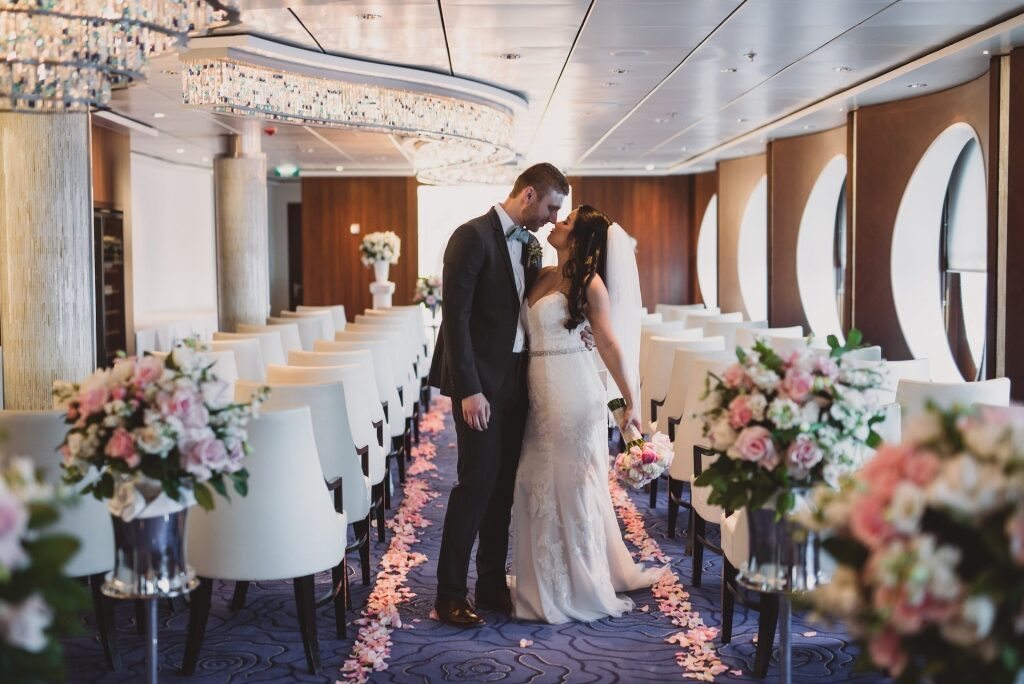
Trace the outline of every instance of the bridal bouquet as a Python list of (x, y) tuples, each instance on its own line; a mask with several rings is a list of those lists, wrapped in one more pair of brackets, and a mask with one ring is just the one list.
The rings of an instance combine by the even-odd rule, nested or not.
[(884, 418), (881, 407), (875, 405), (867, 391), (881, 387), (883, 370), (852, 366), (843, 361), (845, 353), (861, 344), (861, 333), (853, 329), (842, 347), (834, 336), (829, 337), (831, 352), (826, 355), (802, 348), (783, 358), (760, 339), (751, 350), (736, 349), (738, 361), (723, 372), (721, 379), (709, 374), (705, 398), (709, 408), (700, 416), (712, 450), (721, 455), (698, 476), (696, 486), (711, 486), (710, 503), (728, 510), (760, 508), (774, 499), (777, 514), (784, 515), (794, 509), (797, 488), (806, 488), (823, 481), (837, 487), (842, 476), (856, 470), (880, 440), (872, 427)]
[(442, 303), (442, 281), (440, 277), (436, 276), (429, 276), (425, 277), (421, 276), (417, 280), (413, 303), (422, 303), (432, 311)]
[(831, 530), (832, 537), (823, 543), (839, 564), (830, 583), (810, 596), (819, 611), (844, 621), (875, 665), (886, 669), (901, 682), (1014, 684), (1024, 679), (1024, 423), (1010, 421), (1004, 410), (940, 412), (932, 407), (909, 425), (903, 444), (883, 446), (859, 472), (844, 481), (841, 491), (815, 491), (819, 511), (808, 524)]
[(31, 460), (25, 457), (13, 457), (0, 466), (0, 682), (63, 681), (64, 662), (58, 637), (74, 634), (81, 611), (89, 604), (87, 594), (79, 584), (64, 575), (64, 567), (79, 548), (79, 542), (71, 536), (53, 533), (47, 530), (58, 518), (54, 492), (38, 475)]
[(60, 447), (64, 459), (65, 479), (69, 484), (82, 481), (94, 468), (100, 475), (81, 490), (107, 501), (112, 513), (125, 520), (182, 509), (194, 501), (208, 510), (214, 507), (212, 490), (227, 498), (226, 484), (230, 481), (238, 495), (246, 496), (248, 474), (242, 462), (249, 449), (245, 426), (255, 415), (267, 392), (266, 387), (248, 403), (234, 403), (230, 384), (219, 379), (212, 371), (212, 364), (199, 356), (199, 341), (192, 339), (179, 346), (163, 360), (154, 356), (119, 358), (111, 368), (99, 370), (78, 384), (56, 383), (54, 393), (66, 412), (66, 422), (72, 426)]
[(633, 425), (627, 425), (623, 419), (626, 403), (624, 399), (618, 398), (609, 402), (608, 406), (621, 430), (626, 449), (617, 456), (614, 462), (614, 473), (621, 480), (633, 488), (638, 489), (659, 478), (670, 466), (674, 456), (671, 440), (661, 432), (657, 433), (647, 442)]
[(392, 231), (368, 233), (362, 240), (360, 245), (361, 261), (367, 268), (376, 262), (384, 261), (393, 265), (398, 263), (401, 252), (401, 239)]

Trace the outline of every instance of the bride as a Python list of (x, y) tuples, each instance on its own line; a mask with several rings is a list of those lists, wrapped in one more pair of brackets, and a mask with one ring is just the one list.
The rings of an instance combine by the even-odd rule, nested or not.
[(640, 428), (635, 412), (638, 352), (633, 344), (625, 351), (621, 340), (639, 333), (639, 286), (632, 246), (626, 233), (597, 210), (584, 204), (553, 228), (547, 240), (558, 252), (558, 267), (544, 268), (529, 291), (521, 313), (529, 343), (528, 389), (529, 411), (515, 486), (513, 512), (512, 596), (516, 618), (548, 622), (591, 621), (631, 611), (634, 602), (617, 594), (652, 585), (663, 571), (634, 563), (622, 539), (608, 489), (607, 401), (595, 358), (580, 342), (580, 330), (590, 323), (600, 357), (626, 401), (626, 420)]

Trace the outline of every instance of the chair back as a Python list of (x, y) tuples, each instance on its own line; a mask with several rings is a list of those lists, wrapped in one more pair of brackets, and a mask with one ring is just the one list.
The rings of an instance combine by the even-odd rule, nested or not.
[[(310, 411), (319, 462), (324, 478), (329, 482), (343, 477), (342, 489), (344, 509), (350, 520), (361, 520), (369, 514), (370, 502), (366, 492), (365, 481), (348, 418), (344, 385), (340, 382), (311, 385), (276, 384), (270, 385), (271, 391), (261, 408), (262, 412), (287, 410), (307, 406)], [(241, 382), (235, 385), (235, 401), (247, 401), (263, 386), (259, 383)]]
[(410, 325), (410, 320), (406, 317), (385, 316), (362, 314), (355, 317), (355, 323), (364, 326), (375, 326), (384, 327), (391, 330), (397, 330), (403, 333), (401, 339), (414, 363), (417, 363), (426, 354), (418, 342), (419, 334), (413, 334)]
[(342, 342), (384, 342), (388, 348), (387, 357), (392, 366), (393, 375), (398, 387), (402, 388), (402, 404), (408, 418), (413, 414), (413, 407), (418, 379), (414, 372), (414, 368), (409, 359), (399, 331), (391, 331), (383, 328), (371, 327), (366, 333), (362, 330), (352, 330), (358, 324), (349, 324), (346, 330), (335, 334), (335, 341)]
[[(698, 358), (711, 358), (731, 362), (736, 360), (734, 351), (725, 348), (721, 337), (712, 337), (688, 342), (683, 346), (676, 347), (673, 351), (673, 357), (665, 403), (658, 411), (656, 425), (657, 430), (667, 435), (669, 431), (670, 419), (680, 419), (684, 414), (686, 398), (690, 388), (698, 380), (694, 376), (694, 361)], [(699, 383), (703, 389), (703, 376)]]
[(756, 339), (763, 339), (777, 337), (800, 338), (804, 338), (804, 332), (802, 326), (798, 326), (767, 328), (750, 328), (740, 326), (735, 333), (735, 344), (745, 349), (753, 347)]
[(736, 330), (741, 327), (750, 328), (767, 328), (767, 321), (741, 321), (712, 319), (705, 322), (703, 329), (704, 335), (708, 337), (715, 336), (721, 336), (725, 341), (726, 348), (731, 349), (735, 348), (736, 344)]
[[(376, 381), (372, 352), (368, 350), (342, 352), (294, 351), (289, 353), (288, 361), (290, 366), (309, 367), (340, 366), (355, 365), (363, 371), (361, 383), (363, 398), (380, 404), (384, 401)], [(383, 411), (377, 415), (371, 409), (371, 416), (383, 417)]]
[(213, 332), (213, 341), (225, 341), (245, 339), (254, 339), (259, 342), (263, 363), (284, 363), (286, 358), (280, 333), (274, 332), (243, 332), (235, 333)]
[(405, 432), (404, 409), (398, 390), (399, 385), (395, 379), (392, 364), (388, 356), (389, 346), (386, 341), (333, 341), (317, 340), (314, 347), (314, 352), (344, 352), (369, 351), (372, 357), (372, 364), (376, 382), (382, 401), (388, 401), (388, 419), (392, 437), (402, 436)]
[[(91, 495), (80, 496), (72, 506), (60, 508), (58, 521), (46, 530), (70, 535), (79, 540), (81, 546), (66, 566), (66, 574), (71, 577), (82, 577), (109, 571), (114, 567), (114, 540), (111, 516), (105, 504)], [(52, 410), (34, 411), (5, 411), (0, 411), (0, 430), (5, 436), (3, 452), (15, 456), (28, 456), (43, 473), (46, 482), (57, 488), (62, 482), (62, 458), (57, 449), (70, 427), (64, 423), (65, 412)], [(97, 478), (95, 472), (83, 484)], [(81, 484), (75, 487), (80, 490)]]
[[(208, 362), (212, 362), (212, 372), (221, 380), (227, 383), (231, 384), (237, 381), (239, 377), (236, 361), (236, 357), (234, 351), (226, 350), (221, 351), (212, 351), (198, 352), (198, 356)], [(165, 361), (170, 352), (158, 351), (150, 351), (148, 354)]]
[(665, 322), (663, 314), (659, 313), (646, 313), (642, 314), (641, 323), (642, 325), (655, 324), (659, 324)]
[(344, 305), (311, 306), (299, 305), (294, 308), (297, 313), (327, 311), (331, 314), (333, 324), (336, 332), (344, 329), (347, 321), (345, 309)]
[(298, 324), (290, 322), (289, 323), (271, 324), (260, 325), (256, 324), (238, 324), (236, 329), (240, 333), (275, 332), (280, 335), (283, 354), (293, 349), (301, 349), (302, 347)]
[[(410, 377), (410, 382), (417, 385), (419, 377), (417, 364), (419, 360), (415, 342), (409, 338), (407, 332), (401, 324), (396, 322), (374, 319), (376, 323), (357, 322), (348, 325), (345, 332), (370, 333), (378, 338), (385, 336), (394, 341), (396, 346), (396, 352), (405, 369), (403, 376), (407, 373)], [(334, 339), (345, 339), (336, 335)]]
[[(639, 367), (641, 386), (645, 383), (650, 372), (651, 340), (656, 337), (681, 341), (688, 341), (700, 339), (704, 336), (700, 329), (687, 329), (680, 327), (673, 327), (658, 331), (659, 326), (652, 328), (642, 328), (641, 333), (640, 356), (640, 367)], [(673, 325), (683, 325), (679, 322)]]
[(238, 379), (258, 382), (266, 380), (264, 363), (259, 341), (255, 339), (234, 339), (230, 340), (213, 340), (206, 343), (213, 352), (224, 351), (233, 352), (238, 374)]
[(324, 337), (323, 332), (324, 327), (319, 317), (297, 316), (299, 317), (267, 317), (267, 325), (284, 324), (291, 324), (297, 327), (301, 349), (311, 352), (315, 339), (331, 339)]
[(280, 580), (313, 574), (338, 566), (345, 552), (345, 517), (335, 512), (332, 497), (326, 488), (320, 467), (310, 409), (300, 407), (287, 410), (264, 412), (246, 428), (253, 452), (244, 460), (249, 476), (249, 492), (246, 497), (232, 496), (230, 501), (219, 500), (213, 512), (195, 506), (190, 512), (186, 534), (188, 558), (199, 576), (225, 580)]
[(687, 328), (697, 328), (703, 330), (706, 323), (710, 321), (743, 322), (743, 314), (740, 312), (734, 312), (722, 313), (717, 310), (709, 310), (707, 311), (699, 311), (687, 313), (685, 321)]
[[(647, 374), (641, 388), (641, 402), (642, 425), (647, 426), (654, 419), (652, 415), (653, 409), (651, 401), (665, 401), (673, 370), (675, 349), (689, 349), (700, 348), (709, 350), (721, 348), (722, 340), (686, 339), (677, 339), (670, 337), (655, 336), (650, 338), (648, 346)], [(695, 342), (704, 342), (705, 344), (693, 346)], [(662, 413), (660, 408), (657, 413)]]
[(385, 309), (369, 309), (364, 312), (365, 317), (378, 318), (390, 320), (402, 320), (407, 326), (410, 333), (419, 344), (418, 353), (419, 358), (425, 358), (428, 342), (421, 306), (416, 309), (397, 307)]
[(688, 481), (693, 472), (693, 447), (697, 444), (706, 444), (701, 421), (697, 415), (703, 412), (706, 400), (701, 399), (704, 392), (704, 379), (710, 373), (720, 376), (728, 366), (735, 362), (735, 355), (729, 358), (728, 351), (694, 356), (692, 363), (692, 379), (688, 384), (683, 410), (673, 443), (673, 450), (676, 455), (669, 469), (670, 476), (674, 479)]
[(873, 345), (852, 350), (846, 353), (843, 357), (852, 360), (881, 362), (882, 358), (882, 348), (877, 345)]
[(289, 319), (302, 318), (312, 318), (320, 321), (322, 327), (320, 339), (332, 339), (335, 332), (334, 318), (330, 310), (296, 311), (281, 310), (279, 314), (281, 318)]
[(944, 383), (923, 382), (905, 379), (899, 380), (895, 399), (901, 408), (903, 425), (924, 410), (929, 402), (935, 404), (941, 409), (949, 409), (955, 406), (966, 407), (977, 403), (990, 404), (996, 406), (1009, 406), (1011, 383), (1006, 377), (976, 382)]
[(664, 304), (657, 304), (655, 308), (655, 312), (661, 314), (664, 321), (685, 321), (687, 313), (694, 311), (703, 311), (707, 307), (702, 303), (697, 304), (682, 305)]

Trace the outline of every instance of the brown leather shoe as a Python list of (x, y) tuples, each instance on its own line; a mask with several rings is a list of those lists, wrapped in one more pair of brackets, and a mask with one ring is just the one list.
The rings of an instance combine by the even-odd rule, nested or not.
[(464, 599), (444, 599), (438, 598), (435, 602), (435, 610), (439, 620), (446, 624), (458, 627), (478, 627), (484, 625), (485, 621), (476, 613), (471, 605)]
[(477, 609), (497, 612), (510, 615), (514, 608), (510, 592), (507, 587), (503, 587), (493, 591), (478, 591), (475, 595), (475, 604)]

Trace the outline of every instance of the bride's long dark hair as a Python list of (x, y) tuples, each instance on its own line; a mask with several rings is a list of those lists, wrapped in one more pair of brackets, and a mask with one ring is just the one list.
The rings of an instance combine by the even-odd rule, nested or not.
[(606, 274), (606, 257), (607, 233), (612, 221), (603, 213), (588, 205), (579, 205), (573, 227), (569, 237), (570, 255), (562, 269), (562, 274), (570, 283), (568, 295), (568, 316), (564, 326), (572, 331), (583, 322), (585, 315), (584, 310), (587, 304), (587, 289), (596, 274), (604, 279)]

